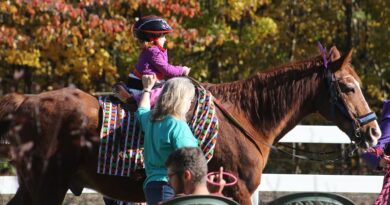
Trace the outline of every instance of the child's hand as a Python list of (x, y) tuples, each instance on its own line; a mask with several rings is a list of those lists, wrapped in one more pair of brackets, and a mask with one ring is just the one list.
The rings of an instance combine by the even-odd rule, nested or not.
[(142, 78), (142, 82), (144, 90), (148, 90), (150, 91), (153, 87), (155, 83), (157, 80), (157, 78), (155, 74), (151, 75), (143, 75)]
[(222, 194), (222, 192), (226, 183), (226, 182), (223, 178), (223, 167), (220, 167), (219, 174), (213, 175), (210, 176), (210, 180), (219, 184), (220, 185), (216, 186), (209, 184), (208, 189), (209, 187), (209, 191), (213, 193), (217, 193)]
[(184, 75), (187, 76), (189, 75), (191, 68), (190, 68), (186, 66), (183, 67), (184, 71)]

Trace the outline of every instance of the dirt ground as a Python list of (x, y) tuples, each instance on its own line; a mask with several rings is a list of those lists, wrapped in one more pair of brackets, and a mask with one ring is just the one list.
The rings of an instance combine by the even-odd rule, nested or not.
[[(75, 196), (72, 194), (67, 194), (67, 195), (63, 204), (64, 205), (104, 205), (104, 203), (100, 194), (83, 194), (79, 197)], [(1, 195), (0, 198), (0, 204), (3, 205), (4, 205), (11, 199), (12, 195)]]
[[(100, 194), (83, 194), (79, 197), (75, 196), (72, 194), (67, 194), (66, 198), (63, 204), (64, 205), (104, 205), (104, 203)], [(377, 194), (358, 194), (344, 193), (339, 194), (342, 195), (350, 199), (357, 205), (372, 205), (377, 196)], [(265, 203), (284, 195), (288, 194), (290, 193), (280, 192), (264, 192), (260, 194), (260, 198), (261, 202), (259, 205), (264, 205), (267, 203)], [(0, 195), (0, 205), (4, 205), (9, 201), (12, 196), (13, 195)]]

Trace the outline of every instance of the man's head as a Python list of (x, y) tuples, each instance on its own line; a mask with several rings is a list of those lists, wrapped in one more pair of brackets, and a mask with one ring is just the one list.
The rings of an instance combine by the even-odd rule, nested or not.
[(187, 148), (182, 148), (175, 151), (170, 154), (165, 164), (168, 170), (169, 182), (173, 188), (176, 194), (184, 193), (185, 194), (190, 194), (194, 191), (197, 186), (201, 185), (206, 186), (207, 162), (203, 153), (201, 149), (199, 148), (185, 147)]

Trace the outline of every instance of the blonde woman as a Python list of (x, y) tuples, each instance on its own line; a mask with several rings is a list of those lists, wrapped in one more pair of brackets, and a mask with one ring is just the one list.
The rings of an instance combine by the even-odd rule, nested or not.
[(156, 75), (143, 75), (142, 80), (144, 89), (140, 101), (139, 107), (136, 113), (138, 121), (144, 134), (144, 150), (145, 156), (144, 160), (146, 173), (146, 179), (144, 183), (144, 191), (147, 203), (153, 205), (157, 203), (174, 197), (174, 191), (168, 184), (168, 178), (167, 169), (164, 163), (172, 151), (184, 147), (197, 147), (198, 144), (186, 122), (185, 115), (189, 109), (196, 90), (189, 79), (181, 77), (171, 79), (166, 82), (153, 110), (150, 110), (150, 96), (151, 90), (157, 79)]

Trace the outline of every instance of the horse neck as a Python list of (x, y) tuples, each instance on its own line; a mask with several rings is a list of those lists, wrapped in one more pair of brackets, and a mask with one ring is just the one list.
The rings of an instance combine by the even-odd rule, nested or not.
[(292, 63), (263, 73), (259, 73), (245, 80), (207, 86), (217, 99), (221, 101), (226, 108), (236, 115), (236, 117), (246, 120), (257, 133), (262, 133), (268, 142), (272, 143), (297, 125), (302, 118), (311, 113), (315, 112), (316, 108), (315, 105), (319, 95), (324, 89), (325, 82), (324, 78), (323, 63), (320, 56), (311, 60)]

